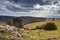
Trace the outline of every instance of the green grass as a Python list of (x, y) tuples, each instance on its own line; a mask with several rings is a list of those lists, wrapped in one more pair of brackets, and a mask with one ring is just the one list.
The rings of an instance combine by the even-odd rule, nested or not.
[[(51, 37), (53, 37), (57, 39), (59, 39), (60, 37), (60, 21), (53, 21), (53, 24), (54, 22), (57, 27), (57, 30), (50, 31), (40, 30), (39, 29), (35, 30), (29, 30), (31, 31), (27, 33), (27, 32), (24, 31), (26, 30), (19, 30), (19, 32), (28, 37), (32, 40), (36, 39), (37, 40), (46, 40)], [(36, 28), (36, 26), (42, 26), (42, 25), (47, 23), (47, 21), (43, 22), (38, 22), (27, 24), (25, 26), (26, 28), (31, 29)], [(5, 35), (3, 34), (9, 35), (11, 35), (14, 36), (10, 33), (12, 32), (2, 33), (0, 31), (0, 34)], [(5, 38), (2, 38), (4, 39), (0, 39), (3, 40), (9, 40)], [(16, 38), (18, 38), (17, 36)]]
[[(46, 40), (51, 37), (53, 37), (59, 39), (60, 37), (60, 21), (53, 21), (53, 24), (54, 22), (57, 27), (57, 30), (50, 31), (40, 30), (31, 30), (31, 31), (28, 35), (29, 37), (33, 39), (35, 36), (37, 40), (42, 40), (42, 39)], [(37, 23), (33, 23), (25, 25), (26, 27), (27, 25), (29, 29), (30, 27), (33, 28), (37, 26), (39, 26), (48, 22), (35, 22)]]

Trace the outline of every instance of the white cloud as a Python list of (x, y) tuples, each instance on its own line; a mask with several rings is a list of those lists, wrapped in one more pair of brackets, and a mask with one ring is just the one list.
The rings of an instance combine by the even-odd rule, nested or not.
[[(34, 13), (38, 13), (38, 16), (41, 16), (44, 17), (44, 16), (51, 16), (51, 15), (57, 16), (60, 15), (60, 14), (57, 13), (58, 10), (59, 10), (60, 6), (57, 5), (60, 5), (60, 1), (57, 3), (56, 4), (51, 4), (51, 5), (39, 5), (39, 4), (35, 4), (33, 7), (36, 11), (34, 11)], [(37, 8), (38, 10), (36, 10)], [(36, 12), (37, 11), (37, 12)]]
[(18, 8), (22, 7), (18, 4), (13, 3), (9, 1), (0, 1), (3, 2), (3, 5), (8, 6), (13, 6), (17, 8)]
[(39, 8), (46, 9), (50, 9), (55, 8), (55, 9), (59, 7), (56, 5), (50, 4), (52, 5), (42, 5), (36, 4), (32, 7), (35, 9), (41, 9)]
[(21, 8), (21, 5), (20, 4), (16, 4), (6, 0), (0, 0), (0, 9), (1, 7), (4, 8), (13, 6), (17, 8)]
[(38, 4), (36, 4), (32, 7), (36, 9), (40, 9), (41, 6)]
[[(37, 3), (37, 4), (33, 5), (33, 8), (26, 8), (21, 6), (20, 4), (15, 4), (15, 3), (12, 3), (8, 1), (3, 1), (3, 3), (1, 3), (1, 1), (0, 1), (0, 9), (7, 10), (5, 11), (6, 13), (5, 14), (2, 12), (3, 14), (0, 14), (0, 15), (9, 15), (9, 16), (34, 16), (34, 17), (45, 17), (45, 16), (51, 16), (52, 15), (53, 16), (54, 15), (54, 16), (60, 16), (60, 14), (58, 14), (58, 10), (60, 10), (60, 1), (58, 1), (58, 3), (55, 4), (53, 4), (54, 1), (51, 3), (51, 5), (41, 5)], [(14, 12), (14, 11), (12, 11), (6, 8), (8, 6), (10, 7), (10, 6), (13, 6), (17, 8), (27, 9), (28, 10), (28, 12)], [(28, 10), (28, 9), (31, 9), (31, 10)], [(45, 0), (46, 1), (46, 0)], [(33, 10), (32, 10), (33, 9)]]

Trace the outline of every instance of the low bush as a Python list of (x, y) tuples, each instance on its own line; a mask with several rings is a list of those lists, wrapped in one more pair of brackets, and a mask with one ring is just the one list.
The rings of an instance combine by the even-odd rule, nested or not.
[(44, 30), (57, 30), (57, 28), (55, 24), (53, 23), (48, 23), (44, 26)]

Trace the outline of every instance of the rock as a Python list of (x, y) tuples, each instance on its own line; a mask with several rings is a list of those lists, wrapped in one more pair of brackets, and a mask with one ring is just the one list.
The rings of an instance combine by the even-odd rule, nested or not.
[(0, 25), (0, 28), (4, 28), (5, 26)]
[(24, 27), (22, 23), (22, 19), (17, 17), (12, 19), (6, 24), (11, 25), (19, 28), (23, 28)]
[(14, 31), (18, 29), (14, 26), (6, 25), (5, 25), (4, 28), (5, 29), (8, 31)]
[(3, 26), (2, 24), (0, 27), (0, 31), (16, 31), (18, 29), (14, 26), (11, 26), (6, 24), (6, 25)]
[(53, 38), (49, 38), (48, 40), (56, 40), (58, 39), (51, 37)]
[(0, 32), (3, 33), (7, 32), (8, 31), (4, 29), (0, 29)]

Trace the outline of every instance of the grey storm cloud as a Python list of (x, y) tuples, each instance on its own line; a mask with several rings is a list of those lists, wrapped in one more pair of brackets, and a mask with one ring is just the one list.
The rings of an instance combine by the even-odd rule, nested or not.
[(13, 15), (16, 16), (23, 16), (21, 15), (30, 16), (39, 17), (52, 16), (60, 16), (60, 0), (0, 0), (0, 15), (3, 15), (1, 14), (6, 15), (11, 15), (11, 13), (13, 17)]
[(9, 0), (11, 2), (17, 3), (21, 3), (27, 5), (28, 4), (33, 5), (37, 3), (41, 5), (44, 5), (51, 4), (52, 1), (54, 4), (58, 2), (59, 1), (60, 1), (60, 0)]
[[(21, 6), (28, 7), (32, 7), (33, 5), (38, 3), (38, 4), (42, 5), (46, 5), (50, 4), (50, 0), (45, 0), (47, 1), (43, 0), (10, 0), (8, 1), (20, 4), (24, 4)], [(56, 2), (55, 1), (55, 3), (56, 3)]]
[[(5, 8), (9, 8), (7, 9), (11, 10), (16, 12), (17, 11), (25, 11), (33, 9), (33, 7), (35, 4), (44, 5), (48, 5), (55, 4), (60, 0), (7, 0), (12, 3), (9, 4), (10, 5)], [(15, 6), (14, 5), (16, 5), (17, 3), (17, 7)], [(12, 5), (10, 4), (14, 4)], [(21, 6), (21, 7), (20, 8), (20, 6)]]
[[(21, 7), (18, 8), (19, 7), (13, 6), (12, 4), (11, 6), (7, 6), (8, 9), (12, 10), (12, 11), (15, 11), (18, 10), (19, 11), (20, 10), (20, 11), (23, 10), (23, 11), (27, 9), (29, 10), (29, 7), (31, 11), (31, 8), (33, 8), (33, 7), (35, 4), (38, 4), (43, 6), (43, 5), (51, 5), (51, 4), (55, 4), (58, 3), (58, 1), (60, 1), (60, 0), (7, 0), (13, 4), (14, 3), (20, 5)], [(21, 8), (21, 7), (24, 7), (24, 8)], [(15, 9), (17, 9), (15, 10)], [(20, 9), (22, 9), (20, 10)]]

